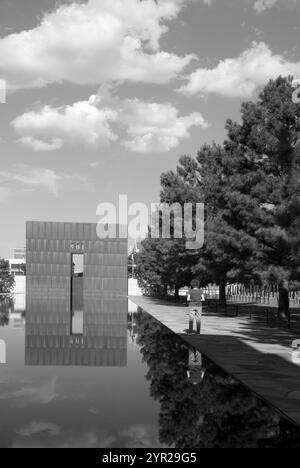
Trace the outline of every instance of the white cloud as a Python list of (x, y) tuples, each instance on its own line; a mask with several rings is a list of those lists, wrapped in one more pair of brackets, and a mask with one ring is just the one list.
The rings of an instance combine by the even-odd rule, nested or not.
[(259, 13), (263, 13), (263, 12), (272, 8), (278, 4), (279, 4), (279, 2), (282, 7), (292, 7), (290, 8), (297, 7), (299, 4), (299, 0), (256, 0), (254, 4), (254, 10)]
[(106, 448), (111, 446), (116, 443), (116, 438), (112, 435), (99, 434), (99, 429), (95, 433), (92, 429), (90, 431), (79, 428), (79, 433), (65, 429), (59, 434), (50, 433), (51, 438), (46, 430), (39, 433), (34, 433), (31, 437), (22, 434), (18, 434), (11, 447), (12, 448), (27, 448), (25, 447), (34, 448), (73, 448), (71, 447), (78, 448)]
[(177, 108), (168, 103), (145, 102), (138, 99), (121, 99), (111, 96), (107, 89), (102, 89), (99, 96), (91, 96), (89, 100), (78, 102), (72, 105), (57, 109), (46, 106), (38, 111), (30, 111), (16, 118), (12, 123), (13, 127), (21, 137), (19, 142), (36, 151), (49, 151), (59, 149), (68, 144), (76, 144), (80, 143), (96, 148), (102, 145), (106, 145), (118, 138), (111, 128), (115, 124), (117, 131), (124, 127), (128, 138), (121, 144), (131, 151), (143, 153), (152, 152), (166, 152), (178, 146), (180, 140), (190, 136), (190, 127), (195, 126), (206, 128), (208, 124), (200, 113), (195, 113), (185, 116), (180, 116)]
[(147, 447), (155, 448), (159, 448), (165, 446), (159, 442), (157, 432), (157, 427), (148, 425), (150, 426), (139, 424), (141, 425), (133, 425), (126, 428), (119, 433), (123, 440), (124, 446), (130, 448), (149, 448)]
[(251, 98), (259, 87), (267, 84), (269, 79), (278, 77), (280, 75), (284, 76), (291, 75), (296, 77), (300, 76), (300, 62), (290, 62), (281, 55), (273, 54), (268, 45), (263, 42), (258, 43), (254, 42), (249, 48), (236, 58), (228, 58), (219, 62), (219, 63), (214, 69), (200, 68), (193, 72), (190, 76), (187, 84), (179, 89), (182, 93), (190, 96), (198, 94), (199, 95), (216, 94), (228, 97)]
[(279, 0), (257, 0), (254, 5), (254, 9), (258, 12), (260, 13), (264, 11), (273, 7), (278, 1)]
[[(254, 10), (259, 13), (262, 13), (267, 10), (272, 8), (280, 2), (283, 6), (296, 6), (299, 0), (252, 0)], [(220, 0), (202, 0), (203, 3), (209, 6), (211, 6)]]
[(110, 123), (116, 119), (116, 114), (113, 110), (106, 108), (99, 109), (91, 100), (87, 101), (80, 101), (75, 103), (71, 106), (65, 106), (57, 108), (53, 108), (49, 106), (44, 106), (38, 111), (33, 111), (27, 112), (12, 121), (12, 125), (17, 132), (21, 137), (19, 142), (31, 148), (35, 151), (48, 151), (60, 149), (66, 144), (76, 144), (80, 143), (96, 147), (103, 145), (107, 145), (110, 141), (114, 141), (118, 137), (110, 130)]
[(58, 394), (56, 393), (57, 381), (57, 377), (53, 377), (50, 381), (46, 381), (35, 385), (28, 383), (22, 387), (18, 390), (11, 392), (4, 392), (0, 394), (0, 400), (14, 400), (14, 406), (19, 407), (25, 407), (32, 403), (37, 404), (48, 404), (58, 397)]
[(85, 184), (85, 178), (75, 174), (71, 174), (57, 173), (50, 169), (46, 168), (32, 168), (26, 165), (15, 165), (11, 171), (0, 171), (0, 183), (4, 182), (9, 186), (8, 189), (12, 193), (16, 190), (17, 184), (27, 190), (42, 190), (51, 194), (57, 197), (61, 189), (69, 181), (72, 185), (77, 184)]
[(16, 431), (17, 434), (23, 437), (30, 437), (38, 435), (44, 434), (48, 436), (58, 436), (61, 434), (61, 430), (59, 426), (58, 425), (46, 422), (45, 422), (34, 421), (29, 424), (23, 426), (17, 430)]
[(99, 162), (101, 161), (93, 161), (95, 162), (90, 162), (89, 165), (91, 168), (95, 168), (99, 167), (101, 163)]
[(178, 109), (169, 103), (149, 103), (141, 101), (137, 99), (129, 99), (124, 101), (124, 106), (122, 111), (119, 115), (120, 122), (127, 127), (127, 132), (129, 139), (123, 142), (124, 146), (128, 149), (134, 152), (146, 153), (153, 152), (166, 152), (178, 146), (181, 139), (190, 137), (189, 131), (192, 126), (198, 126), (202, 128), (207, 128), (208, 124), (200, 113), (194, 113), (180, 118)]
[(19, 142), (31, 149), (35, 151), (50, 151), (57, 150), (62, 148), (63, 144), (62, 140), (59, 138), (50, 138), (49, 141), (45, 141), (37, 139), (32, 136), (23, 136), (25, 137), (21, 137), (18, 141)]
[(7, 80), (9, 89), (18, 89), (44, 86), (51, 83), (60, 83), (65, 81), (81, 85), (94, 84), (118, 80), (126, 80), (137, 82), (166, 83), (179, 74), (192, 59), (193, 55), (182, 57), (160, 50), (159, 44), (161, 36), (168, 31), (166, 23), (177, 16), (186, 0), (161, 0), (157, 3), (151, 0), (90, 0), (86, 3), (74, 3), (62, 5), (52, 12), (45, 14), (41, 22), (36, 28), (26, 31), (10, 34), (0, 39), (0, 75)]

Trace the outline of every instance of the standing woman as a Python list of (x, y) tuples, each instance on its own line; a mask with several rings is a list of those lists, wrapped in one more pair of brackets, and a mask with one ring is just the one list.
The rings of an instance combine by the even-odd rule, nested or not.
[(194, 324), (194, 320), (196, 323), (196, 333), (200, 335), (201, 329), (202, 307), (202, 303), (205, 299), (202, 289), (199, 289), (200, 284), (199, 280), (195, 279), (191, 283), (191, 288), (188, 293), (188, 297), (187, 298), (189, 306), (189, 310), (188, 314), (189, 316), (189, 334), (193, 334)]

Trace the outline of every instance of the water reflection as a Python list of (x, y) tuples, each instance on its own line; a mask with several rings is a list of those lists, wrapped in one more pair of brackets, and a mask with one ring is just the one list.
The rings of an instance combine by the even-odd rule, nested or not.
[[(91, 447), (95, 448), (114, 447), (161, 447), (158, 438), (158, 413), (159, 405), (149, 396), (149, 386), (145, 378), (147, 368), (137, 346), (133, 345), (127, 331), (127, 346), (119, 350), (123, 355), (122, 367), (115, 366), (114, 351), (111, 340), (122, 337), (127, 327), (127, 300), (110, 297), (106, 297), (104, 303), (93, 300), (83, 312), (84, 316), (83, 339), (94, 339), (93, 333), (102, 340), (102, 348), (94, 352), (111, 356), (107, 361), (101, 358), (105, 365), (94, 366), (89, 360), (85, 365), (24, 365), (25, 339), (25, 328), (17, 330), (10, 326), (0, 327), (0, 338), (7, 343), (7, 364), (0, 366), (0, 447)], [(54, 343), (56, 331), (59, 338), (67, 337), (74, 342), (63, 347), (67, 356), (70, 348), (78, 348), (78, 353), (82, 355), (89, 347), (89, 343), (75, 342), (82, 338), (70, 333), (70, 307), (63, 309), (64, 302), (59, 298), (31, 300), (27, 297), (27, 317), (26, 340), (35, 335), (46, 342), (39, 343), (38, 349), (45, 355), (50, 355), (47, 362), (56, 363)], [(26, 342), (26, 355), (29, 348)]]
[(10, 314), (13, 307), (13, 299), (8, 296), (2, 296), (4, 297), (0, 297), (0, 326), (3, 327), (8, 325), (9, 324)]
[(300, 447), (300, 429), (280, 416), (273, 408), (268, 406), (234, 379), (223, 371), (193, 348), (189, 348), (184, 342), (169, 330), (140, 309), (134, 318), (137, 328), (138, 336), (137, 340), (144, 360), (148, 366), (148, 371), (146, 377), (150, 384), (151, 396), (160, 403), (159, 424), (159, 437), (161, 443), (179, 448), (203, 448), (212, 447), (216, 448), (277, 447)]
[(8, 300), (0, 306), (0, 313), (8, 318), (10, 325), (0, 328), (0, 339), (4, 339), (7, 345), (7, 364), (1, 366), (0, 385), (0, 446), (29, 446), (58, 447), (62, 446), (111, 447), (174, 447), (178, 448), (227, 447), (300, 447), (299, 429), (285, 419), (271, 407), (264, 403), (195, 349), (191, 347), (142, 310), (136, 310), (132, 303), (127, 311), (127, 299), (112, 297), (84, 300), (82, 334), (72, 333), (72, 317), (69, 300), (62, 297), (50, 298), (27, 297), (26, 330), (15, 330), (12, 326), (13, 304)]
[(202, 355), (199, 350), (197, 350), (193, 348), (189, 349), (189, 359), (188, 363), (187, 376), (190, 382), (196, 385), (203, 382), (205, 375), (205, 368), (203, 364), (203, 360)]
[(126, 312), (127, 304), (127, 299), (122, 297), (112, 298), (105, 297), (100, 300), (93, 297), (85, 297), (84, 307), (70, 311), (70, 299), (68, 295), (52, 298), (29, 295), (27, 299), (26, 318), (25, 351), (25, 365), (36, 366), (127, 366), (127, 316)]

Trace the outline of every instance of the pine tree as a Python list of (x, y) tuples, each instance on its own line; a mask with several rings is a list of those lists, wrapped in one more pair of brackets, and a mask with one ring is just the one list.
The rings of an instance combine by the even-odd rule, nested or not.
[[(242, 105), (242, 124), (237, 124), (228, 119), (227, 126), (229, 139), (225, 144), (226, 150), (232, 154), (238, 153), (248, 159), (251, 166), (246, 174), (246, 180), (249, 180), (249, 187), (240, 185), (239, 195), (245, 195), (255, 201), (256, 205), (248, 214), (245, 229), (250, 235), (255, 235), (258, 243), (258, 249), (256, 253), (261, 281), (279, 284), (279, 316), (286, 317), (288, 313), (288, 282), (294, 288), (300, 279), (299, 262), (299, 232), (300, 200), (300, 161), (299, 156), (300, 105), (293, 102), (292, 78), (279, 78), (275, 81), (271, 80), (261, 93), (256, 103), (249, 102)], [(245, 178), (241, 177), (244, 184)], [(256, 224), (260, 220), (261, 225)]]
[(192, 279), (192, 266), (196, 261), (192, 253), (186, 250), (184, 239), (153, 239), (150, 237), (143, 241), (141, 251), (136, 257), (136, 266), (137, 264), (136, 274), (140, 286), (146, 293), (154, 295), (167, 295), (168, 288), (175, 290), (175, 297), (178, 297), (179, 289), (184, 286), (189, 285)]
[(237, 197), (233, 205), (233, 196), (237, 174), (242, 173), (246, 161), (227, 151), (222, 146), (214, 144), (204, 145), (199, 151), (196, 159), (184, 155), (180, 160), (176, 172), (170, 171), (161, 176), (161, 200), (171, 203), (177, 202), (182, 205), (187, 202), (204, 203), (205, 207), (205, 247), (197, 252), (198, 256), (197, 263), (193, 269), (194, 275), (198, 276), (203, 284), (213, 281), (219, 285), (220, 293), (220, 303), (224, 306), (226, 302), (225, 293), (225, 286), (228, 281), (244, 281), (253, 277), (253, 264), (252, 253), (256, 246), (256, 238), (243, 230), (241, 219), (247, 214), (244, 201)]

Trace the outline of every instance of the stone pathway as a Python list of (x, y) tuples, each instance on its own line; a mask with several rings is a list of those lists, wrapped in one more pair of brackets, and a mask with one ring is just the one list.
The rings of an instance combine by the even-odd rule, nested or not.
[(267, 327), (261, 323), (253, 322), (247, 317), (225, 317), (219, 314), (211, 313), (203, 316), (201, 335), (187, 335), (188, 319), (187, 314), (188, 308), (181, 305), (166, 303), (151, 298), (131, 296), (129, 298), (132, 302), (141, 307), (187, 342), (192, 345), (263, 399), (273, 405), (287, 417), (300, 425), (300, 364), (293, 362), (293, 350), (290, 346), (294, 338), (300, 338), (291, 332)]

